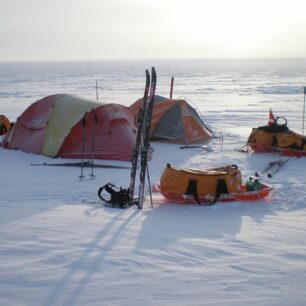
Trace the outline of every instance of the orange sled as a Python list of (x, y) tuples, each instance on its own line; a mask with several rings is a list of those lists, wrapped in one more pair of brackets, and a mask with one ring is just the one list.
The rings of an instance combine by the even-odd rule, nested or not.
[[(306, 156), (306, 136), (297, 133), (291, 130), (287, 126), (287, 119), (283, 117), (277, 117), (274, 121), (265, 126), (261, 126), (256, 128), (253, 128), (247, 142), (248, 144), (254, 152), (278, 152), (282, 155), (287, 156), (292, 156), (299, 157)], [(281, 124), (277, 123), (279, 119), (283, 120), (285, 123)]]
[[(245, 185), (241, 185), (241, 192), (226, 194), (221, 195), (218, 201), (222, 202), (243, 201), (253, 201), (262, 199), (268, 196), (273, 189), (270, 185), (262, 184), (262, 188), (257, 191), (247, 191)], [(172, 202), (186, 204), (197, 204), (197, 202), (192, 195), (180, 194), (175, 194), (168, 192), (164, 191), (160, 193), (168, 200)], [(211, 204), (214, 197), (208, 195), (206, 196), (199, 196), (199, 200), (201, 204)]]
[(260, 144), (256, 143), (249, 143), (249, 145), (253, 151), (263, 153), (277, 152), (284, 156), (295, 157), (301, 157), (306, 156), (306, 152), (305, 150), (301, 150), (288, 148), (282, 148), (265, 145)]

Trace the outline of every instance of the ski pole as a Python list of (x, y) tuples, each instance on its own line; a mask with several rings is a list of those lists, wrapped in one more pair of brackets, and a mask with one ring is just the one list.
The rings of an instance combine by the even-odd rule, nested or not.
[(221, 153), (223, 151), (224, 137), (222, 130), (221, 133)]
[(91, 137), (91, 173), (90, 175), (92, 180), (95, 175), (93, 173), (94, 166), (95, 150), (95, 131), (96, 125), (98, 122), (97, 114), (96, 113), (94, 109), (93, 107), (92, 111), (93, 115), (93, 121)]
[(152, 193), (150, 179), (149, 170), (148, 163), (147, 165), (147, 176), (149, 188), (150, 200), (151, 204), (151, 208), (153, 208), (153, 204)]
[(81, 121), (82, 131), (82, 153), (81, 170), (80, 179), (82, 180), (84, 176), (83, 174), (84, 162), (85, 147), (86, 137), (86, 125), (87, 113), (86, 111)]

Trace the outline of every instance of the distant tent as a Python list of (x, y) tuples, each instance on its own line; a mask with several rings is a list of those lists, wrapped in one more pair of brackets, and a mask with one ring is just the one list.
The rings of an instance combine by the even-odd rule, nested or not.
[[(4, 141), (3, 146), (10, 149), (19, 149), (28, 152), (36, 153), (51, 157), (76, 158), (82, 158), (83, 146), (84, 139), (84, 158), (91, 158), (93, 153), (94, 158), (98, 159), (113, 160), (131, 160), (132, 151), (135, 141), (135, 132), (134, 117), (129, 108), (118, 104), (101, 104), (70, 95), (62, 94), (57, 94), (46, 97), (30, 105), (17, 120), (13, 128)], [(94, 141), (91, 140), (94, 135)]]
[(5, 135), (11, 128), (11, 124), (8, 118), (4, 115), (0, 115), (0, 136), (3, 135)]
[[(170, 142), (183, 143), (187, 144), (192, 143), (198, 143), (213, 137), (213, 133), (207, 126), (195, 108), (190, 105), (183, 99), (170, 99), (159, 96), (155, 96), (150, 134), (151, 136), (151, 140), (161, 140)], [(135, 115), (138, 113), (142, 105), (142, 98), (131, 105), (130, 108)]]

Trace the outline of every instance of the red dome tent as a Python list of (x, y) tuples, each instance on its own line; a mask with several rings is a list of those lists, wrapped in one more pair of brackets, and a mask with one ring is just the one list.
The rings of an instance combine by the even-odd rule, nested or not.
[[(6, 137), (3, 144), (7, 149), (19, 149), (25, 151), (52, 157), (75, 158), (91, 158), (93, 153), (94, 159), (117, 160), (123, 160), (127, 161), (131, 160), (132, 151), (135, 141), (135, 133), (134, 116), (127, 107), (117, 104), (101, 104), (70, 95), (62, 94), (57, 94), (46, 97), (34, 103), (27, 108), (17, 120), (13, 128)], [(83, 140), (84, 142), (84, 156), (83, 153)]]

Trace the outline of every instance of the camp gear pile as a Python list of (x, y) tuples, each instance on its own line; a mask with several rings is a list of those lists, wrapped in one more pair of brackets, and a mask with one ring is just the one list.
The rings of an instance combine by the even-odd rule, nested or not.
[[(277, 117), (275, 121), (272, 125), (261, 126), (257, 128), (253, 128), (247, 142), (250, 147), (255, 151), (260, 152), (269, 152), (286, 150), (299, 151), (306, 151), (306, 137), (294, 132), (288, 128), (286, 119), (282, 117)], [(279, 122), (281, 119), (285, 122), (281, 124)]]

